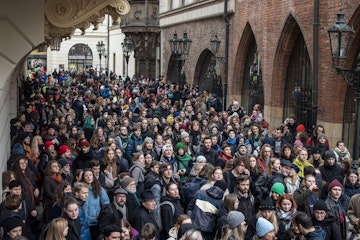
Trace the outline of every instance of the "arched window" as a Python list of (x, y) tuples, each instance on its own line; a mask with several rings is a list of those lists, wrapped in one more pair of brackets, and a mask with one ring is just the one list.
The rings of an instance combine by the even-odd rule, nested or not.
[(86, 44), (76, 44), (70, 48), (68, 55), (69, 69), (75, 69), (79, 70), (89, 68), (93, 66), (93, 56), (91, 48)]
[(297, 118), (297, 121), (305, 125), (306, 129), (310, 131), (313, 124), (312, 119), (312, 72), (310, 60), (305, 42), (303, 37), (301, 33), (300, 33), (295, 43), (291, 54), (290, 61), (288, 66), (287, 77), (285, 85), (284, 104), (284, 116), (285, 118), (291, 114), (295, 114)]

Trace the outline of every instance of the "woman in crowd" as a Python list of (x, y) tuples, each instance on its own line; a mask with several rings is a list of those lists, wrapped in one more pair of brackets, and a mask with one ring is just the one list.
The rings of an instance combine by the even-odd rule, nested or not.
[(68, 221), (64, 218), (56, 218), (51, 221), (47, 231), (46, 238), (48, 240), (65, 240), (68, 234), (69, 227), (68, 226)]
[(62, 178), (60, 172), (60, 167), (58, 162), (54, 160), (48, 162), (45, 172), (45, 177), (43, 181), (44, 195), (44, 202), (45, 200), (44, 206), (43, 221), (47, 223), (50, 219), (50, 211), (52, 207), (56, 201), (55, 196), (55, 191), (58, 185), (62, 182)]
[(288, 194), (284, 194), (278, 198), (276, 206), (278, 221), (285, 226), (285, 231), (289, 231), (292, 221), (296, 214), (297, 210), (297, 205), (295, 200)]
[(224, 208), (220, 210), (222, 210), (219, 214), (216, 225), (217, 225), (217, 237), (220, 238), (226, 233), (225, 228), (225, 227), (227, 223), (227, 217), (229, 212), (233, 211), (237, 211), (239, 205), (239, 201), (236, 195), (234, 194), (229, 194), (224, 196)]
[(145, 181), (145, 176), (146, 172), (145, 167), (145, 158), (143, 154), (141, 153), (135, 153), (133, 157), (133, 164), (129, 170), (129, 172), (132, 178), (135, 180), (136, 184), (137, 184), (141, 183)]
[(360, 193), (360, 185), (359, 180), (358, 173), (356, 169), (351, 169), (347, 171), (345, 180), (344, 189), (344, 194), (346, 194), (350, 198), (356, 194)]
[(177, 240), (178, 238), (178, 233), (179, 229), (182, 224), (191, 223), (191, 219), (189, 215), (185, 214), (181, 214), (177, 219), (176, 224), (171, 228), (169, 232), (169, 236), (168, 240)]
[(116, 158), (114, 150), (111, 148), (107, 148), (105, 152), (104, 156), (101, 160), (101, 171), (104, 173), (105, 177), (105, 186), (108, 191), (114, 188), (116, 182), (118, 178), (118, 174), (119, 174)]
[(88, 197), (83, 206), (85, 213), (89, 226), (91, 234), (91, 239), (96, 240), (98, 236), (99, 232), (98, 225), (98, 217), (102, 206), (110, 203), (109, 197), (103, 187), (102, 187), (91, 169), (84, 169), (82, 177), (82, 181), (89, 185), (89, 192)]
[(227, 223), (225, 232), (221, 239), (224, 240), (244, 240), (245, 238), (245, 234), (247, 227), (245, 220), (245, 216), (240, 212), (236, 211), (230, 211), (227, 216)]
[(11, 168), (11, 171), (13, 171), (15, 175), (15, 178), (21, 182), (22, 182), (23, 190), (23, 196), (26, 198), (35, 206), (35, 199), (39, 197), (40, 192), (38, 186), (37, 188), (37, 184), (34, 173), (29, 169), (28, 165), (28, 161), (25, 156), (19, 156), (14, 162)]
[(122, 219), (116, 223), (121, 229), (122, 230), (121, 235), (121, 240), (134, 240), (138, 234), (139, 234), (137, 230), (133, 228), (127, 220), (123, 219)]
[(80, 240), (81, 222), (79, 216), (79, 211), (78, 202), (73, 198), (68, 198), (64, 203), (63, 215), (62, 217), (66, 219), (68, 223), (68, 233), (66, 239), (69, 240)]

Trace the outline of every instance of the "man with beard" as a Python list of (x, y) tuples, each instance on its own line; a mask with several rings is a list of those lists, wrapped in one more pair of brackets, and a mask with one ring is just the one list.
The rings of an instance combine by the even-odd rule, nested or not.
[(236, 187), (234, 191), (239, 201), (239, 205), (237, 211), (239, 211), (243, 213), (245, 217), (245, 219), (250, 219), (255, 216), (255, 204), (254, 206), (255, 201), (254, 197), (251, 193), (250, 190), (250, 179), (249, 175), (241, 175), (238, 177), (238, 181)]
[(208, 136), (204, 138), (203, 143), (203, 144), (196, 153), (196, 157), (200, 155), (204, 156), (206, 159), (208, 163), (210, 163), (215, 166), (218, 159), (218, 155), (217, 151), (212, 148), (212, 142), (210, 137)]
[(80, 144), (80, 152), (79, 150), (78, 155), (75, 159), (73, 165), (73, 169), (74, 173), (77, 169), (82, 169), (89, 168), (90, 166), (90, 161), (93, 159), (95, 159), (95, 157), (93, 154), (93, 153), (90, 148), (90, 143), (86, 140), (82, 140)]
[(128, 220), (128, 213), (126, 205), (127, 194), (129, 194), (124, 189), (120, 188), (119, 188), (115, 190), (112, 203), (109, 204), (102, 207), (101, 211), (99, 215), (99, 229), (100, 233), (102, 233), (104, 228), (107, 226), (117, 222), (122, 219)]

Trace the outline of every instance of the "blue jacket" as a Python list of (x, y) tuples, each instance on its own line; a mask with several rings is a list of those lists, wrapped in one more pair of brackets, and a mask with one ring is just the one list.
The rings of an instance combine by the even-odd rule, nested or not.
[(196, 193), (195, 197), (195, 204), (191, 214), (191, 218), (194, 225), (199, 231), (211, 233), (216, 230), (216, 223), (219, 210), (222, 209), (223, 205), (222, 198), (224, 193), (223, 190), (216, 186), (214, 186), (206, 190), (200, 190)]
[(85, 213), (86, 218), (88, 222), (89, 226), (94, 226), (98, 224), (98, 217), (102, 206), (110, 203), (110, 201), (106, 192), (102, 187), (100, 193), (100, 194), (96, 199), (95, 197), (91, 187), (90, 185), (88, 197), (83, 206), (83, 209)]
[(135, 134), (133, 134), (127, 144), (125, 152), (125, 158), (130, 162), (128, 163), (132, 163), (133, 154), (137, 152), (142, 149), (143, 140), (141, 135), (138, 137), (135, 136)]
[(326, 238), (326, 234), (324, 230), (320, 227), (319, 226), (315, 226), (315, 231), (309, 233), (305, 235), (305, 239), (308, 240), (325, 240)]
[(91, 239), (90, 231), (87, 219), (85, 213), (83, 209), (83, 202), (81, 203), (82, 202), (78, 199), (77, 199), (79, 202), (79, 215), (80, 221), (82, 226), (80, 232), (80, 240), (86, 240)]

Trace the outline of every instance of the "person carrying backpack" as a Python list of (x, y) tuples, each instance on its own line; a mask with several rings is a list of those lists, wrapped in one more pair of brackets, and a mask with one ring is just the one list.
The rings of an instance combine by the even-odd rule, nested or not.
[(171, 182), (166, 185), (166, 196), (162, 197), (160, 205), (162, 224), (162, 230), (160, 234), (160, 239), (165, 239), (169, 238), (169, 231), (175, 224), (179, 216), (184, 213), (184, 209), (181, 204), (180, 199), (179, 191), (178, 187), (176, 183)]

